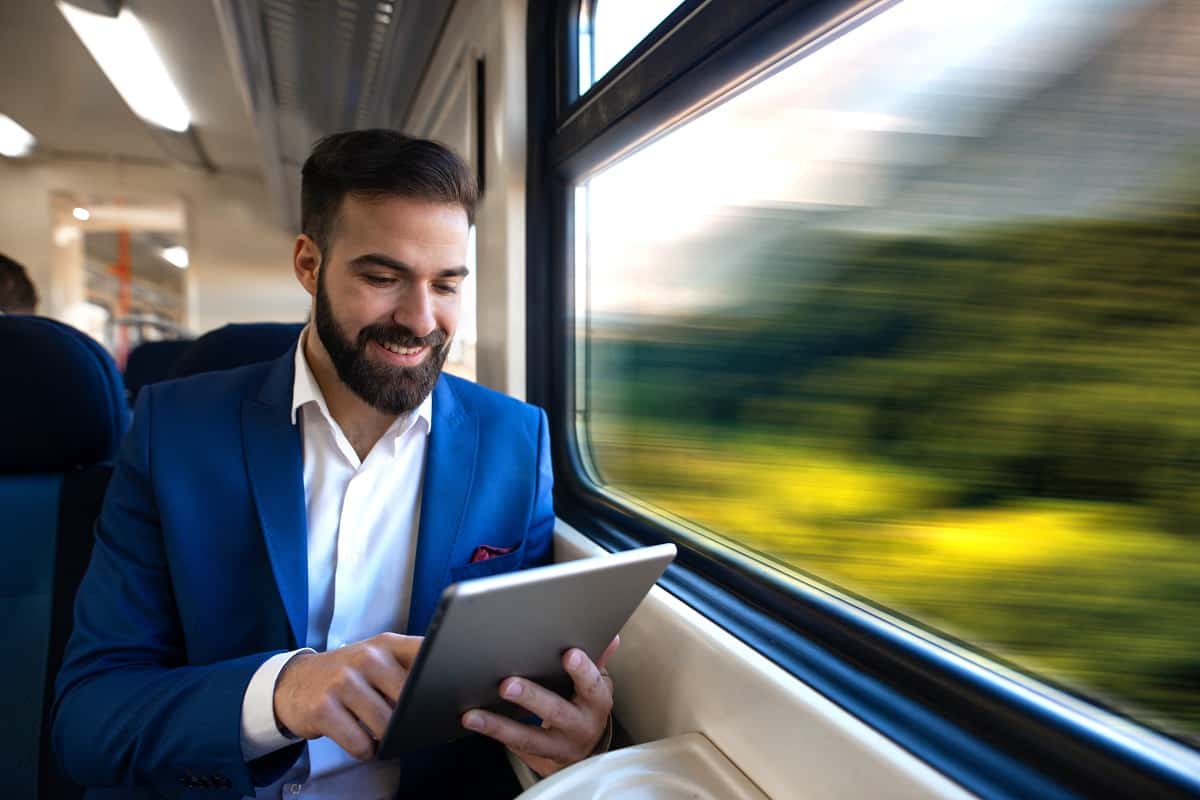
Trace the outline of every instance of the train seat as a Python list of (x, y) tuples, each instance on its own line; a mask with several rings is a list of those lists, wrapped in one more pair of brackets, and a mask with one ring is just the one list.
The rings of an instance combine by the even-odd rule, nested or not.
[(11, 657), (0, 660), (0, 769), (8, 797), (71, 798), (81, 793), (57, 774), (50, 748), (49, 722), (54, 682), (72, 626), (74, 596), (91, 555), (94, 526), (111, 473), (111, 461), (130, 421), (122, 378), (114, 361), (96, 341), (80, 331), (50, 319), (30, 316), (0, 316), (0, 374), (5, 375), (5, 389), (0, 402), (0, 508), (4, 521), (0, 531), (0, 640)]
[(138, 393), (143, 386), (165, 380), (169, 377), (174, 364), (193, 342), (190, 338), (148, 342), (143, 342), (130, 352), (124, 372), (124, 380), (130, 408), (133, 407)]
[(284, 354), (297, 341), (303, 323), (276, 323), (229, 324), (204, 334), (193, 342), (178, 359), (171, 370), (171, 377), (178, 378), (205, 372), (228, 369), (274, 359)]

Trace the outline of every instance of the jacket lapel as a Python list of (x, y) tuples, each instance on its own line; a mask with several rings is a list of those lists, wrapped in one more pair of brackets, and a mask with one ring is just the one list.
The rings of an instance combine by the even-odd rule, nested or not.
[(302, 448), (299, 428), (291, 422), (291, 412), (295, 351), (294, 345), (286, 355), (274, 362), (257, 398), (245, 400), (243, 404), (243, 442), (249, 479), (270, 562), (296, 645), (304, 646), (307, 630), (307, 532), (303, 480)]
[(433, 400), (433, 422), (426, 453), (419, 527), (407, 632), (411, 635), (425, 635), (448, 574), (450, 555), (460, 532), (468, 503), (474, 476), (479, 422), (461, 406), (448, 380), (443, 378), (435, 386)]

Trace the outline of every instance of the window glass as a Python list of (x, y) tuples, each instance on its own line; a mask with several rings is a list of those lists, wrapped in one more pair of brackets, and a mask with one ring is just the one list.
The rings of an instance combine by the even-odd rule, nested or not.
[(680, 4), (683, 0), (592, 0), (581, 4), (579, 30), (580, 78), (579, 93), (583, 94), (590, 86), (601, 78)]
[(477, 226), (471, 225), (469, 229), (466, 259), (468, 277), (460, 283), (460, 307), (457, 327), (444, 367), (446, 372), (471, 380), (476, 379), (477, 312), (477, 298), (476, 285), (479, 279), (477, 268), (478, 259)]
[(1185, 0), (904, 0), (583, 182), (576, 188), (576, 418), (582, 448), (597, 481), (617, 495), (851, 592), (1016, 665), (1186, 736), (1200, 734), (1200, 241), (1200, 5)]

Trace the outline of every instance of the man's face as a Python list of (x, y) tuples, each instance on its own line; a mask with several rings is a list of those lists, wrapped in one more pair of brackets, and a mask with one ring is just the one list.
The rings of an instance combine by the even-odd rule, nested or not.
[(397, 197), (364, 199), (349, 195), (343, 199), (330, 244), (317, 274), (314, 327), (342, 382), (368, 404), (385, 413), (398, 415), (413, 410), (429, 395), (441, 372), (457, 324), (468, 237), (468, 218), (461, 206)]

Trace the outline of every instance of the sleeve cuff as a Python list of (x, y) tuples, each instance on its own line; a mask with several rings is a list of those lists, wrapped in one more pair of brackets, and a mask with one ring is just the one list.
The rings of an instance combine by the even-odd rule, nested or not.
[(280, 729), (274, 714), (274, 691), (279, 675), (290, 660), (300, 653), (316, 653), (311, 648), (302, 648), (297, 650), (276, 654), (263, 663), (253, 675), (244, 693), (241, 720), (241, 748), (244, 761), (252, 761), (295, 743), (298, 739), (284, 734)]

